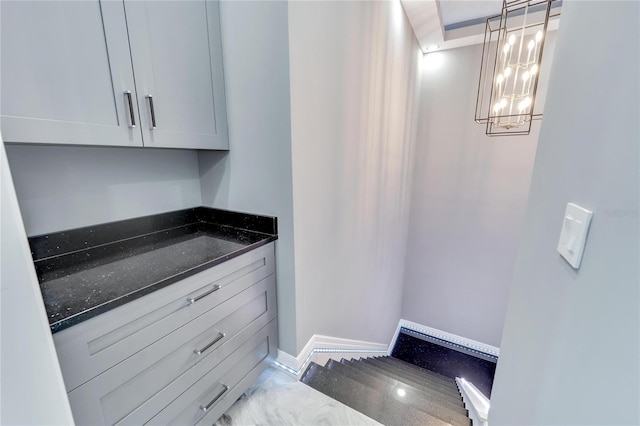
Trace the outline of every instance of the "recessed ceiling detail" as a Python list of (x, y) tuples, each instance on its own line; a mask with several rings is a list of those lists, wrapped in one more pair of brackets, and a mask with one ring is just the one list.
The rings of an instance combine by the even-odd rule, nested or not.
[[(502, 0), (400, 0), (423, 52), (428, 54), (430, 46), (438, 45), (440, 50), (448, 49), (482, 43), (484, 39), (484, 33), (486, 25), (486, 18), (500, 14), (503, 2)], [(555, 30), (557, 26), (557, 21), (550, 24), (549, 30)], [(561, 5), (562, 1), (556, 1), (556, 8)]]
[(502, 0), (483, 0), (479, 1), (467, 0), (460, 0), (456, 1), (448, 0), (440, 0), (439, 3), (442, 16), (442, 21), (445, 28), (460, 23), (481, 19), (484, 21), (486, 17), (493, 16), (500, 14), (502, 7)]

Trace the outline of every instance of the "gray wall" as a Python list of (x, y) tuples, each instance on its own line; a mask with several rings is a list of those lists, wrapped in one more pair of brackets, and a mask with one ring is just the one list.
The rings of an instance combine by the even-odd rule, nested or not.
[[(402, 318), (499, 347), (521, 231), (538, 138), (539, 122), (534, 123), (531, 135), (491, 138), (485, 135), (485, 126), (474, 122), (478, 75), (482, 54), (482, 44), (433, 53), (425, 56), (422, 72), (421, 104), (413, 187), (403, 300)], [(545, 45), (544, 66), (540, 81), (537, 105), (543, 104), (556, 35), (550, 34)]]
[[(640, 3), (564, 1), (547, 103), (538, 146), (522, 240), (514, 277), (489, 415), (490, 425), (537, 424), (640, 424), (640, 323), (639, 319), (640, 293), (640, 198), (639, 128), (640, 106), (640, 35), (639, 31)], [(581, 267), (578, 271), (571, 268), (556, 251), (566, 202), (574, 202), (594, 212)]]
[(296, 355), (296, 332), (293, 237), (293, 207), (291, 161), (288, 36), (287, 26), (288, 12), (287, 2), (221, 2), (221, 21), (230, 146), (230, 153), (200, 152), (199, 159), (203, 204), (222, 208), (278, 216), (279, 239), (277, 243), (277, 279), (280, 349)]
[(0, 424), (7, 425), (29, 424), (34, 425), (46, 424), (51, 425), (73, 424), (73, 420), (64, 384), (32, 260), (5, 153), (4, 145), (0, 140), (0, 204), (2, 208), (0, 231), (1, 238), (0, 257)]
[(301, 350), (313, 333), (383, 343), (389, 343), (400, 316), (403, 271), (408, 219), (413, 143), (417, 104), (419, 47), (399, 1), (389, 2), (291, 2), (289, 6), (289, 34), (291, 82), (291, 106), (297, 316), (297, 350)]
[(112, 221), (192, 207), (201, 204), (197, 155), (195, 151), (151, 149), (8, 145), (7, 152), (27, 234), (34, 235)]

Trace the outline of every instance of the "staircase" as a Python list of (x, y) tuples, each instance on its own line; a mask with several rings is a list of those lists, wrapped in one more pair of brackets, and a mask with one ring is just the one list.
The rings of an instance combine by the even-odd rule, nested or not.
[(312, 362), (302, 376), (301, 381), (311, 387), (385, 425), (405, 425), (470, 426), (471, 423), (454, 379), (449, 378), (391, 357), (379, 357), (348, 361), (343, 359), (339, 362), (330, 359), (324, 367)]

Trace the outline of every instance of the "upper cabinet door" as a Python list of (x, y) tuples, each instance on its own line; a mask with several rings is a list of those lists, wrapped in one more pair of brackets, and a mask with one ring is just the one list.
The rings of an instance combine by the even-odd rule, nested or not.
[(144, 145), (148, 147), (207, 149), (228, 149), (227, 123), (220, 32), (219, 6), (217, 1), (200, 0), (188, 1), (153, 1), (125, 0), (125, 4), (141, 119)]
[(3, 136), (6, 142), (142, 146), (142, 142), (124, 10), (123, 2), (90, 0), (76, 1), (4, 1), (0, 2), (1, 27), (1, 102), (0, 111)]

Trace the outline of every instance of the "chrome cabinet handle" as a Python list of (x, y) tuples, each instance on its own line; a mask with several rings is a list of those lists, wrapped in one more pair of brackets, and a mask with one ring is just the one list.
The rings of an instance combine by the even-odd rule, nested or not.
[(198, 356), (205, 352), (207, 350), (226, 336), (226, 334), (221, 332), (218, 332), (218, 334), (215, 339), (202, 348), (198, 350), (199, 349), (194, 349), (193, 352)]
[(218, 393), (211, 402), (210, 402), (206, 405), (201, 405), (200, 408), (202, 411), (206, 413), (229, 389), (229, 386), (223, 384), (223, 390)]
[(153, 102), (153, 98), (151, 94), (149, 94), (144, 97), (148, 100), (149, 106), (149, 110), (150, 114), (151, 124), (150, 130), (154, 130), (157, 129), (156, 122), (154, 106)]
[(188, 298), (187, 301), (189, 304), (193, 304), (198, 301), (207, 296), (217, 291), (221, 288), (219, 285), (215, 285), (212, 289), (194, 298)]
[(134, 128), (136, 127), (135, 114), (133, 106), (132, 98), (132, 94), (131, 91), (126, 90), (124, 93), (127, 103), (129, 109), (129, 113), (130, 121), (129, 126), (130, 128)]

